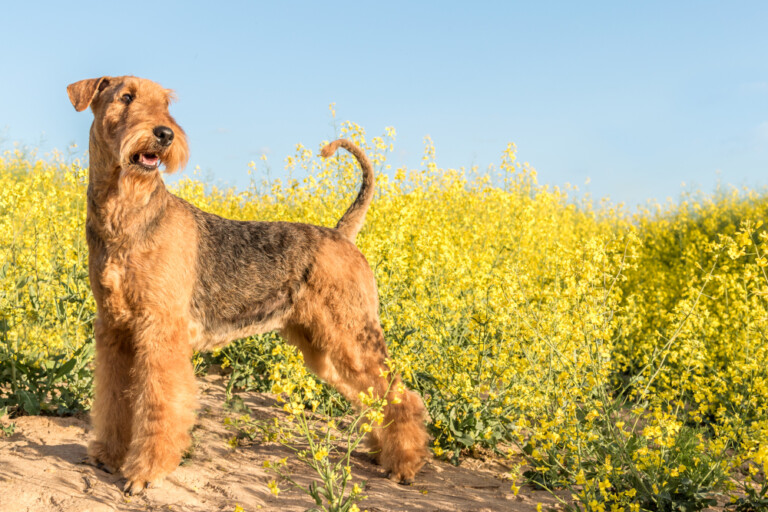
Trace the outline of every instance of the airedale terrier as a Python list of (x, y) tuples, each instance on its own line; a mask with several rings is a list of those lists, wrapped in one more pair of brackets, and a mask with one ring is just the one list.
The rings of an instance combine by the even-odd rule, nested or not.
[(338, 140), (323, 148), (322, 156), (331, 156), (340, 145), (354, 155), (364, 171), (360, 193), (334, 229), (299, 223), (230, 220), (202, 211), (168, 192), (161, 177), (160, 166), (170, 173), (185, 165), (189, 155), (185, 134), (168, 112), (173, 92), (149, 80), (128, 76), (87, 79), (68, 85), (67, 92), (77, 112), (90, 106), (94, 115), (89, 144), (90, 163), (86, 228), (91, 288), (97, 303), (95, 381), (95, 397), (91, 414), (95, 437), (87, 449), (92, 460), (113, 471), (120, 469), (127, 480), (126, 491), (133, 494), (173, 472), (190, 440), (189, 431), (193, 424), (196, 390), (191, 359), (192, 351), (215, 348), (237, 338), (275, 330), (300, 349), (309, 368), (356, 404), (359, 392), (370, 387), (388, 400), (383, 429), (374, 429), (367, 442), (375, 458), (398, 482), (411, 482), (426, 458), (425, 408), (419, 395), (403, 388), (399, 377), (387, 378), (387, 350), (379, 320), (377, 289), (371, 268), (354, 243), (374, 194), (374, 174), (364, 152), (348, 140)]

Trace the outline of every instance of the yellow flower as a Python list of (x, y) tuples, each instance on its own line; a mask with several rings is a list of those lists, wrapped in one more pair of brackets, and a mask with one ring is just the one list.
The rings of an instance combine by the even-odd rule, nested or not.
[[(421, 166), (377, 173), (376, 194), (356, 243), (375, 273), (382, 326), (390, 358), (374, 369), (379, 386), (397, 375), (424, 395), (436, 456), (482, 448), (499, 449), (498, 440), (510, 437), (521, 445), (526, 461), (543, 474), (567, 466), (571, 475), (564, 483), (586, 508), (599, 490), (643, 502), (636, 494), (611, 488), (608, 482), (624, 471), (650, 473), (663, 466), (671, 479), (708, 468), (713, 458), (724, 461), (716, 473), (725, 475), (747, 464), (750, 470), (768, 469), (768, 431), (763, 421), (768, 401), (768, 346), (763, 342), (768, 292), (768, 230), (760, 223), (768, 211), (768, 195), (763, 191), (723, 188), (712, 194), (684, 193), (677, 202), (647, 204), (634, 210), (581, 195), (574, 186), (546, 186), (532, 166), (518, 158), (516, 145), (508, 143), (495, 170), (440, 168), (432, 140), (426, 137)], [(41, 413), (90, 406), (88, 355), (71, 367), (65, 362), (79, 350), (92, 347), (95, 304), (90, 288), (85, 237), (87, 170), (80, 161), (28, 156), (18, 147), (2, 152), (0, 164), (0, 374), (16, 376), (17, 396), (42, 396)], [(195, 173), (171, 185), (172, 191), (202, 209), (227, 218), (296, 221), (332, 227), (357, 194), (360, 172), (353, 159), (342, 153), (321, 161), (308, 146), (298, 145), (285, 164), (295, 174), (261, 182), (266, 156), (246, 166), (255, 184), (246, 190), (223, 189), (201, 181)], [(200, 371), (211, 359), (251, 385), (269, 387), (286, 413), (270, 423), (264, 439), (287, 441), (292, 434), (315, 441), (320, 435), (314, 426), (295, 434), (325, 407), (335, 408), (338, 400), (305, 366), (301, 353), (270, 334), (245, 340), (208, 355), (194, 355), (194, 367)], [(377, 169), (386, 169), (396, 133), (390, 126), (379, 136), (370, 137), (355, 123), (340, 123), (338, 134), (362, 144)], [(360, 426), (360, 434), (386, 424), (387, 406), (368, 381), (357, 397), (370, 414)], [(591, 481), (594, 467), (578, 466), (585, 448), (599, 453), (616, 444), (616, 431), (622, 444), (637, 435), (640, 442), (623, 445), (628, 452), (605, 460)], [(676, 459), (680, 442), (695, 424), (707, 424), (713, 435), (695, 439), (690, 469)], [(230, 446), (258, 431), (244, 415), (226, 419)], [(605, 389), (627, 389), (627, 402), (619, 414), (606, 408)], [(38, 372), (55, 387), (41, 390), (17, 371)], [(386, 397), (395, 405), (411, 399), (399, 380)], [(640, 510), (617, 499), (611, 507)], [(335, 431), (326, 439), (341, 443)]]

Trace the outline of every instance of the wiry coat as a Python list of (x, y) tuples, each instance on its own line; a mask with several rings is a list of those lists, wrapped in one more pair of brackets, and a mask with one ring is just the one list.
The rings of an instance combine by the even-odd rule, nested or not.
[(97, 303), (96, 338), (96, 386), (92, 417), (95, 437), (88, 449), (92, 459), (115, 470), (121, 469), (128, 480), (126, 489), (132, 493), (172, 472), (189, 442), (188, 430), (194, 422), (195, 384), (190, 358), (193, 349), (209, 349), (239, 337), (277, 330), (290, 342), (298, 346), (310, 368), (355, 403), (359, 392), (372, 387), (390, 403), (385, 410), (386, 429), (375, 430), (368, 442), (375, 457), (399, 481), (411, 481), (426, 457), (425, 413), (420, 397), (412, 392), (398, 393), (399, 376), (391, 383), (385, 378), (387, 351), (379, 321), (377, 291), (371, 269), (354, 243), (374, 193), (372, 166), (362, 151), (349, 141), (339, 139), (324, 148), (323, 156), (331, 156), (340, 145), (355, 155), (363, 170), (363, 183), (357, 198), (334, 229), (296, 223), (232, 221), (200, 210), (167, 192), (159, 172), (160, 163), (170, 172), (186, 164), (188, 152), (185, 134), (168, 112), (171, 92), (148, 80), (131, 77), (104, 77), (77, 82), (67, 87), (71, 102), (79, 112), (90, 106), (95, 116), (90, 135), (90, 164), (86, 229), (91, 286)]

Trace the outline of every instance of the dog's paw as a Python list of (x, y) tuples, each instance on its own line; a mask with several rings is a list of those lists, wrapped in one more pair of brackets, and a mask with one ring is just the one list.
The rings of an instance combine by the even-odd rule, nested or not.
[(413, 484), (415, 480), (413, 476), (409, 476), (393, 472), (389, 472), (387, 476), (390, 480), (397, 483), (401, 485), (409, 486)]
[(128, 480), (124, 488), (124, 492), (126, 495), (133, 496), (140, 494), (146, 489), (151, 488), (157, 488), (161, 487), (163, 479), (157, 479), (152, 481), (136, 480)]
[(130, 496), (134, 496), (143, 493), (144, 489), (148, 487), (148, 482), (141, 480), (128, 480), (124, 488), (124, 494)]
[(88, 465), (103, 471), (109, 474), (113, 474), (116, 473), (117, 469), (93, 456), (88, 455), (79, 462), (84, 465)]
[(117, 473), (122, 463), (122, 457), (116, 454), (114, 450), (108, 450), (106, 444), (95, 440), (89, 444), (87, 457), (83, 462), (111, 474)]

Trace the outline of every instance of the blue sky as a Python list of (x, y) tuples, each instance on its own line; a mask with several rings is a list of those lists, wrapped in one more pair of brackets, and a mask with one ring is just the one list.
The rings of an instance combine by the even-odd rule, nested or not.
[(176, 90), (179, 99), (171, 111), (190, 137), (191, 159), (187, 174), (197, 165), (214, 181), (246, 186), (248, 163), (266, 152), (274, 175), (279, 175), (285, 158), (299, 141), (312, 149), (335, 134), (327, 104), (335, 102), (338, 119), (356, 121), (372, 135), (382, 134), (386, 126), (394, 126), (398, 134), (392, 165), (419, 167), (426, 134), (433, 138), (440, 167), (486, 167), (497, 162), (508, 141), (517, 143), (519, 158), (536, 168), (541, 182), (559, 185), (572, 182), (595, 196), (633, 204), (679, 196), (682, 182), (711, 192), (717, 182), (755, 187), (768, 185), (768, 5), (764, 2), (263, 2), (29, 2), (4, 3), (0, 47), (3, 56), (0, 86), (0, 148), (7, 149), (16, 141), (31, 147), (66, 149), (73, 142), (85, 149), (91, 113), (76, 113), (66, 98), (65, 85), (83, 78), (128, 74), (150, 78)]

